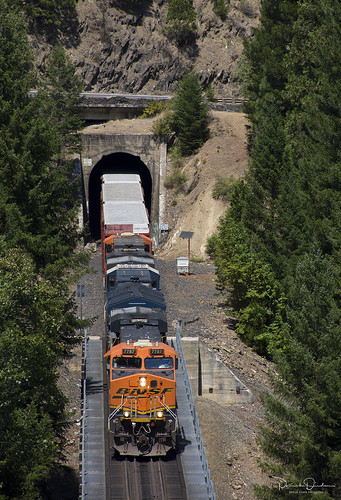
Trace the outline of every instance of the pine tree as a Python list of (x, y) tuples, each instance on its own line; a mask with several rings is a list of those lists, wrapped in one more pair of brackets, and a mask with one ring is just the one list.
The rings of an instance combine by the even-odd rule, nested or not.
[(257, 129), (257, 125), (268, 112), (268, 105), (277, 105), (282, 114), (286, 113), (287, 102), (283, 93), (287, 80), (287, 70), (285, 60), (286, 55), (289, 51), (294, 29), (294, 23), (297, 17), (297, 8), (298, 0), (262, 0), (260, 12), (260, 26), (255, 29), (254, 36), (244, 41), (244, 55), (246, 63), (245, 67), (244, 94), (248, 99), (245, 108), (251, 121), (253, 134)]
[(0, 460), (1, 464), (0, 473), (1, 492), (8, 498), (38, 498), (39, 488), (60, 455), (63, 444), (63, 434), (68, 421), (65, 410), (66, 399), (58, 386), (58, 374), (57, 370), (62, 358), (70, 355), (70, 349), (78, 340), (75, 332), (76, 320), (74, 314), (74, 306), (70, 300), (68, 287), (62, 283), (48, 281), (36, 275), (33, 260), (21, 249), (10, 247), (0, 238), (0, 380)]
[(209, 136), (208, 123), (208, 106), (203, 97), (203, 90), (200, 84), (198, 76), (193, 72), (188, 72), (181, 81), (179, 89), (175, 98), (174, 105), (175, 112), (173, 118), (173, 125), (179, 141), (180, 152), (184, 155), (189, 155), (193, 153), (206, 142)]
[[(333, 255), (339, 266), (341, 253), (340, 222), (341, 199), (340, 190), (340, 153), (341, 121), (339, 109), (341, 94), (338, 72), (341, 62), (339, 47), (341, 40), (341, 2), (325, 2), (303, 2), (300, 8), (287, 65), (288, 73), (287, 95), (291, 103), (291, 111), (287, 114), (285, 130), (287, 138), (287, 148), (293, 167), (291, 176), (297, 186), (296, 195), (292, 199), (292, 208), (284, 195), (281, 199), (279, 210), (280, 219), (287, 211), (292, 217), (287, 219), (281, 231), (284, 235), (295, 232), (300, 246), (306, 249), (312, 239), (316, 239), (324, 252)], [(304, 218), (297, 220), (294, 213), (298, 210)], [(285, 251), (297, 252), (297, 247), (290, 246)], [(290, 189), (286, 181), (283, 185), (286, 192)]]
[[(335, 486), (335, 488), (322, 488), (326, 493), (321, 498), (329, 498), (328, 494), (337, 497), (341, 487), (341, 423), (340, 419), (341, 397), (341, 313), (337, 298), (339, 293), (332, 265), (315, 244), (298, 262), (288, 293), (286, 332), (287, 339), (286, 348), (277, 357), (276, 369), (277, 375), (273, 377), (274, 394), (267, 394), (264, 398), (268, 426), (263, 427), (262, 447), (269, 459), (262, 467), (291, 484), (303, 484), (305, 478), (313, 478), (317, 485), (326, 484)], [(278, 498), (289, 492), (280, 492), (276, 484), (270, 496), (265, 494), (267, 488), (260, 488), (260, 498)]]
[[(66, 155), (70, 155), (79, 148), (79, 140), (77, 134), (80, 122), (76, 108), (79, 100), (80, 83), (74, 76), (74, 70), (59, 45), (53, 50), (49, 59), (43, 84), (36, 97), (32, 98), (28, 96), (34, 82), (34, 74), (24, 25), (12, 9), (8, 9), (8, 15), (2, 15), (1, 21), (3, 25), (3, 42), (0, 47), (0, 68), (3, 74), (0, 107), (0, 186), (1, 190), (0, 211), (0, 225), (1, 231), (13, 245), (26, 249), (34, 258), (38, 272), (61, 277), (67, 268), (75, 267), (81, 255), (74, 252), (80, 238), (77, 221), (79, 182), (73, 171), (73, 163), (66, 159)], [(24, 77), (20, 78), (18, 71), (23, 73)]]
[(76, 18), (76, 0), (59, 0), (57, 3), (53, 0), (31, 0), (28, 2), (24, 0), (10, 0), (10, 5), (15, 5), (22, 10), (32, 23), (38, 23), (46, 28), (57, 27), (61, 26), (64, 23)]
[(58, 377), (57, 369), (63, 358), (69, 356), (71, 349), (78, 341), (74, 299), (70, 290), (67, 274), (80, 259), (75, 251), (79, 237), (76, 227), (78, 189), (72, 177), (72, 172), (62, 153), (64, 141), (73, 149), (73, 141), (68, 142), (64, 130), (69, 134), (75, 132), (76, 122), (70, 121), (67, 101), (63, 104), (66, 92), (58, 103), (59, 112), (54, 111), (52, 84), (42, 100), (41, 94), (31, 99), (29, 92), (36, 84), (24, 21), (12, 6), (0, 0), (0, 136), (0, 297), (0, 463), (1, 498), (39, 498), (39, 488), (56, 460), (63, 444), (63, 434), (66, 425), (65, 398), (57, 385)]
[(176, 41), (178, 45), (183, 46), (193, 41), (196, 27), (195, 24), (196, 14), (193, 5), (193, 0), (170, 0), (167, 15), (167, 24), (165, 31), (168, 36)]

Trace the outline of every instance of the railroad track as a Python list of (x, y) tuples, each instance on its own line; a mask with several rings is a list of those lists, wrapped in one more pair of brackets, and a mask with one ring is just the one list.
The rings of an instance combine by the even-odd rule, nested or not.
[(180, 465), (180, 461), (176, 458), (172, 459), (156, 458), (125, 457), (121, 459), (112, 459), (110, 466), (110, 499), (121, 500), (186, 500), (185, 490)]

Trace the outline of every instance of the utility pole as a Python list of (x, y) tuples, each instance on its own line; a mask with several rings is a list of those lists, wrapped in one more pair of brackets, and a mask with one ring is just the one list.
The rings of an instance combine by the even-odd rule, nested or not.
[(83, 319), (82, 308), (82, 297), (84, 297), (85, 293), (85, 286), (82, 284), (78, 284), (77, 287), (77, 297), (81, 298), (80, 299), (80, 319)]

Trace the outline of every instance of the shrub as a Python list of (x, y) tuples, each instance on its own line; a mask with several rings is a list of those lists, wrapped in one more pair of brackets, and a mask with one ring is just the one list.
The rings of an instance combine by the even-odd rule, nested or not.
[(166, 177), (164, 183), (164, 187), (167, 189), (173, 189), (178, 191), (183, 185), (186, 181), (187, 180), (185, 174), (182, 173), (180, 168), (174, 168), (172, 172), (168, 175)]
[(170, 112), (166, 110), (165, 114), (155, 121), (152, 128), (153, 133), (160, 141), (164, 141), (167, 142), (173, 132), (172, 125), (172, 118)]
[(212, 197), (215, 199), (224, 198), (228, 200), (229, 200), (229, 194), (231, 193), (234, 180), (232, 176), (227, 177), (223, 177), (217, 174), (216, 179), (216, 183), (213, 188), (212, 191)]
[(173, 40), (180, 46), (186, 45), (193, 41), (196, 29), (195, 21), (196, 15), (193, 5), (193, 0), (170, 0), (167, 16), (167, 25), (165, 29), (165, 32), (168, 37)]
[(223, 20), (225, 20), (227, 16), (228, 10), (228, 8), (225, 0), (212, 0), (214, 5), (213, 10), (215, 14)]
[(252, 5), (246, 0), (240, 0), (239, 5), (239, 10), (245, 15), (249, 17), (255, 17), (256, 15), (256, 13)]
[(147, 106), (144, 110), (142, 114), (139, 118), (149, 118), (155, 116), (159, 114), (165, 110), (166, 106), (162, 101), (150, 101)]

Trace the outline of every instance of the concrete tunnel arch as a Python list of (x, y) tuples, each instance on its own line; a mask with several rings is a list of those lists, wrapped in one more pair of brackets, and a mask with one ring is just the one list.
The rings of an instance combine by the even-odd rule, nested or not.
[(89, 229), (92, 238), (96, 240), (100, 239), (100, 205), (101, 183), (101, 175), (109, 173), (134, 173), (140, 175), (142, 186), (144, 192), (145, 202), (149, 215), (151, 214), (152, 196), (152, 178), (149, 170), (139, 157), (126, 153), (113, 153), (108, 155), (104, 155), (96, 164), (93, 168), (90, 174), (89, 179), (88, 191), (89, 195), (88, 205)]

